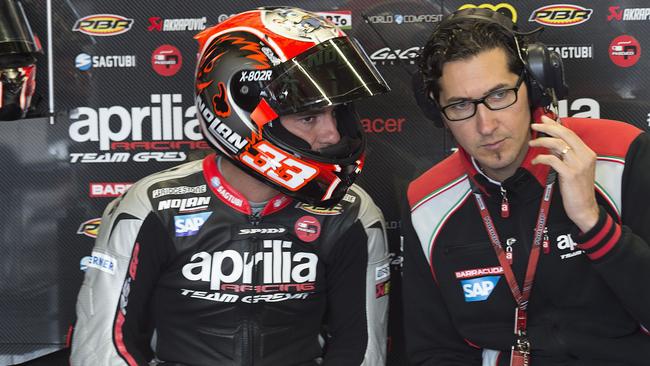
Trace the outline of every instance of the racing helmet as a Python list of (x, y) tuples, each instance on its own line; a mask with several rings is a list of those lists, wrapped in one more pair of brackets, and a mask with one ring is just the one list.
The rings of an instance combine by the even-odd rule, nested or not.
[[(195, 82), (195, 93), (198, 119), (203, 133), (210, 145), (248, 174), (280, 191), (301, 201), (320, 206), (332, 206), (341, 199), (360, 172), (364, 163), (365, 138), (352, 101), (387, 92), (389, 87), (370, 61), (358, 42), (348, 36), (335, 25), (313, 13), (290, 7), (266, 7), (238, 14), (198, 34), (199, 51)], [(281, 116), (317, 110), (330, 106), (334, 108), (340, 139), (338, 143), (316, 151), (305, 141), (286, 130), (279, 121)]]
[(41, 52), (41, 48), (31, 31), (25, 15), (18, 3), (11, 0), (0, 0), (0, 120), (12, 120), (23, 118), (27, 115), (35, 89), (36, 63), (35, 53)]

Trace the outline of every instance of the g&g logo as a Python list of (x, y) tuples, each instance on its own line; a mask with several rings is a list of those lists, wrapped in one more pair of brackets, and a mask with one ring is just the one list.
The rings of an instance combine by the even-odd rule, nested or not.
[(517, 12), (515, 8), (511, 5), (507, 3), (499, 3), (495, 5), (487, 3), (478, 5), (470, 4), (465, 4), (458, 8), (458, 10), (461, 10), (469, 8), (484, 8), (492, 10), (500, 13), (508, 17), (515, 23), (517, 22)]

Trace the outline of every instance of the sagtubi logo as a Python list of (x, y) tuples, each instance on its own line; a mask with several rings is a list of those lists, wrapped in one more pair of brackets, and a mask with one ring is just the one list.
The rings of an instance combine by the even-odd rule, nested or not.
[(124, 17), (119, 15), (109, 14), (93, 14), (77, 20), (72, 29), (74, 31), (82, 32), (82, 33), (93, 36), (112, 36), (124, 33), (130, 30), (134, 22), (133, 19)]
[(515, 23), (517, 22), (517, 12), (515, 7), (508, 3), (500, 3), (496, 4), (484, 3), (479, 5), (471, 4), (465, 4), (458, 8), (458, 10), (469, 8), (484, 8), (492, 10), (500, 13), (508, 17)]
[(84, 71), (90, 70), (92, 68), (130, 68), (136, 66), (136, 55), (118, 55), (94, 56), (84, 53), (79, 53), (75, 59), (75, 65), (79, 70)]
[(584, 23), (589, 20), (594, 10), (571, 4), (554, 4), (538, 8), (533, 11), (529, 19), (530, 22), (536, 22), (543, 25), (559, 27), (572, 26)]

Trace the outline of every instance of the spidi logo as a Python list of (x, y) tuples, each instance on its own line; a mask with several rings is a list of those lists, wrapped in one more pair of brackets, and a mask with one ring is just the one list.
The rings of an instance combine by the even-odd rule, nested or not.
[[(153, 159), (160, 161), (185, 161), (184, 153), (169, 150), (178, 150), (182, 148), (197, 149), (206, 149), (210, 148), (202, 139), (199, 124), (196, 118), (196, 106), (192, 105), (185, 108), (181, 106), (182, 94), (152, 94), (150, 98), (151, 106), (127, 108), (123, 106), (102, 107), (97, 109), (86, 107), (79, 107), (72, 110), (69, 116), (70, 120), (69, 135), (72, 140), (79, 143), (96, 142), (101, 153), (96, 153), (96, 148), (90, 153), (70, 153), (71, 162), (125, 162), (131, 160), (138, 162)], [(110, 153), (111, 150), (157, 150), (158, 155), (132, 155), (128, 152)]]

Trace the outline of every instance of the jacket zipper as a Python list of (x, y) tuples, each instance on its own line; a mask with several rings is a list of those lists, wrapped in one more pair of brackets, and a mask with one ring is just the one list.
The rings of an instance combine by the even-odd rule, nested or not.
[[(253, 326), (249, 320), (249, 318), (253, 312), (255, 305), (254, 302), (247, 305), (246, 318), (244, 322), (245, 327), (242, 342), (243, 353), (242, 354), (242, 365), (249, 365), (253, 366), (255, 358), (254, 355), (254, 351)], [(259, 250), (259, 239), (256, 237), (252, 237), (253, 243), (251, 247), (251, 260), (254, 260), (256, 254)], [(251, 225), (256, 226), (260, 223), (261, 219), (259, 213), (254, 213), (247, 216)], [(257, 283), (258, 267), (254, 262), (253, 266), (252, 281), (252, 286), (255, 287)]]

